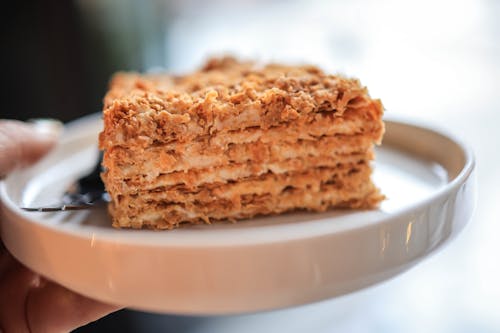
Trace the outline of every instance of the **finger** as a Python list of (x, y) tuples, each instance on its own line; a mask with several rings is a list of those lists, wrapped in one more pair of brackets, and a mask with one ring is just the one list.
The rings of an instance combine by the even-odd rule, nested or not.
[(2, 271), (0, 275), (0, 332), (28, 332), (32, 333), (45, 332), (68, 332), (78, 327), (86, 324), (119, 309), (119, 307), (105, 304), (85, 298), (40, 277), (13, 259), (8, 252), (4, 251), (1, 255), (2, 260)]
[(1, 240), (0, 241), (0, 280), (13, 264), (15, 261), (13, 257), (10, 254), (5, 248)]
[(28, 295), (26, 307), (26, 316), (31, 333), (54, 332), (67, 332), (91, 322), (119, 309), (119, 307), (98, 302), (77, 294), (63, 287), (51, 282), (45, 282), (47, 283), (39, 288), (32, 289)]
[(26, 320), (25, 305), (25, 301), (30, 289), (37, 284), (39, 277), (35, 274), (16, 262), (12, 263), (0, 278), (0, 330), (7, 333), (10, 332), (29, 333), (29, 328)]
[(47, 152), (54, 144), (57, 136), (49, 132), (44, 132), (37, 130), (37, 126), (30, 124), (12, 120), (0, 120), (0, 176), (4, 176), (15, 168), (29, 164), (34, 162)]

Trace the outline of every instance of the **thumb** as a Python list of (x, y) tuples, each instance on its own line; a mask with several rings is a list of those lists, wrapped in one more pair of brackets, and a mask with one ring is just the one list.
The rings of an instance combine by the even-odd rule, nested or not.
[(33, 163), (50, 150), (55, 143), (57, 138), (57, 133), (53, 133), (40, 131), (37, 125), (11, 120), (0, 120), (0, 177), (3, 177), (15, 168), (24, 166)]

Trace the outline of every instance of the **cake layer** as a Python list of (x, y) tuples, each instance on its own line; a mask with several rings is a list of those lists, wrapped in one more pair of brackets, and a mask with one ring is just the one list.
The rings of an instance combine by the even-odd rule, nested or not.
[(153, 190), (161, 187), (166, 188), (172, 186), (181, 184), (191, 189), (207, 184), (218, 184), (237, 181), (251, 177), (259, 176), (270, 172), (276, 174), (292, 173), (319, 167), (328, 167), (332, 168), (344, 165), (354, 165), (364, 163), (372, 159), (371, 149), (368, 153), (346, 155), (342, 156), (307, 156), (274, 162), (256, 164), (248, 163), (234, 163), (227, 165), (222, 165), (214, 168), (196, 169), (192, 169), (188, 171), (182, 171), (165, 174), (161, 174), (156, 178), (152, 179), (139, 175), (129, 178), (114, 178), (113, 180), (107, 179), (108, 189), (116, 195), (131, 194), (146, 190)]
[(128, 195), (119, 195), (114, 198), (117, 204), (127, 207), (134, 207), (138, 203), (142, 205), (153, 200), (159, 200), (171, 202), (200, 202), (204, 203), (219, 199), (227, 199), (232, 200), (243, 195), (254, 194), (258, 195), (268, 193), (276, 196), (286, 188), (304, 189), (313, 192), (318, 192), (323, 184), (334, 184), (339, 188), (352, 191), (361, 183), (369, 180), (371, 170), (368, 164), (362, 163), (343, 165), (332, 168), (328, 167), (316, 168), (281, 174), (275, 174), (270, 172), (257, 176), (239, 179), (238, 181), (227, 183), (207, 183), (195, 188), (186, 187), (185, 184), (166, 187), (160, 186), (150, 190), (144, 190)]
[[(100, 138), (101, 149), (106, 149), (115, 146), (132, 146), (145, 147), (159, 143), (181, 143), (190, 142), (201, 137), (212, 137), (218, 134), (224, 136), (228, 133), (249, 129), (253, 130), (258, 129), (267, 130), (277, 127), (278, 131), (292, 124), (291, 133), (304, 132), (314, 136), (325, 130), (326, 135), (360, 133), (370, 133), (376, 142), (380, 142), (383, 132), (383, 126), (379, 123), (369, 121), (377, 117), (376, 113), (380, 111), (381, 105), (370, 105), (369, 108), (353, 110), (348, 110), (345, 117), (340, 118), (335, 110), (324, 110), (320, 113), (310, 114), (294, 119), (284, 119), (267, 126), (263, 126), (260, 119), (247, 120), (250, 116), (242, 114), (235, 119), (231, 118), (225, 120), (220, 124), (201, 125), (193, 120), (187, 115), (180, 115), (172, 116), (166, 111), (157, 112), (153, 111), (144, 112), (139, 115), (128, 120), (119, 122), (113, 125), (114, 130), (109, 133), (105, 131), (101, 133)], [(309, 124), (320, 124), (319, 128), (315, 130), (312, 126), (309, 130)]]
[(345, 136), (321, 137), (315, 141), (309, 140), (300, 140), (294, 143), (284, 142), (277, 142), (273, 144), (267, 144), (260, 141), (242, 144), (231, 144), (225, 147), (201, 144), (193, 144), (185, 148), (183, 153), (166, 149), (162, 146), (149, 147), (139, 152), (118, 147), (109, 150), (104, 158), (103, 164), (108, 171), (106, 177), (114, 179), (124, 179), (141, 177), (151, 180), (162, 174), (178, 171), (187, 171), (193, 169), (200, 169), (211, 168), (234, 163), (246, 163), (250, 160), (252, 164), (278, 162), (294, 158), (326, 156), (339, 159), (354, 154), (363, 154), (371, 150), (372, 144), (371, 138), (364, 136), (358, 135), (356, 136)]
[(324, 211), (332, 207), (343, 208), (371, 208), (383, 199), (377, 188), (370, 182), (363, 182), (358, 186), (356, 191), (346, 191), (339, 189), (333, 184), (326, 184), (321, 187), (321, 191), (315, 192), (299, 189), (291, 189), (274, 196), (269, 194), (257, 195), (248, 195), (242, 198), (239, 205), (234, 205), (233, 201), (221, 199), (212, 201), (208, 204), (192, 203), (184, 203), (151, 202), (142, 209), (125, 210), (110, 204), (110, 213), (114, 216), (114, 226), (125, 228), (140, 228), (145, 227), (159, 229), (173, 229), (183, 222), (196, 223), (208, 223), (218, 220), (232, 220), (252, 217), (259, 215), (277, 214), (292, 210), (300, 209), (312, 211)]
[[(325, 113), (340, 117), (349, 112), (356, 112), (358, 118), (369, 121), (379, 119), (382, 113), (382, 106), (380, 102), (369, 97), (366, 89), (355, 79), (329, 75), (311, 67), (293, 67), (272, 65), (253, 72), (249, 69), (240, 70), (241, 65), (232, 60), (220, 66), (211, 67), (195, 74), (174, 79), (168, 76), (138, 76), (134, 74), (121, 74), (113, 80), (110, 91), (105, 99), (104, 118), (104, 129), (100, 136), (100, 147), (104, 149), (117, 145), (139, 145), (146, 146), (154, 141), (167, 142), (176, 141), (185, 142), (200, 136), (209, 135), (219, 132), (223, 133), (250, 127), (266, 129), (286, 123), (304, 120), (310, 123), (318, 113)], [(234, 66), (236, 76), (225, 78)], [(202, 81), (213, 85), (203, 87)], [(192, 88), (199, 85), (199, 89)], [(198, 78), (193, 82), (193, 77)]]

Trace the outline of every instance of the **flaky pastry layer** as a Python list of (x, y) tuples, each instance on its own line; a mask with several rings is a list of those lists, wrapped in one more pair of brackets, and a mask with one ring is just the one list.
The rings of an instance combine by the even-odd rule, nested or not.
[(299, 209), (321, 211), (333, 207), (374, 208), (383, 198), (370, 179), (374, 145), (381, 142), (384, 130), (382, 102), (370, 97), (366, 89), (355, 79), (326, 74), (314, 66), (259, 65), (251, 62), (239, 62), (232, 58), (211, 59), (200, 71), (181, 76), (153, 74), (120, 73), (114, 76), (104, 102), (104, 128), (99, 138), (99, 147), (104, 150), (104, 172), (102, 178), (111, 197), (110, 212), (116, 227), (171, 229), (183, 223), (198, 223), (226, 219), (233, 220)]

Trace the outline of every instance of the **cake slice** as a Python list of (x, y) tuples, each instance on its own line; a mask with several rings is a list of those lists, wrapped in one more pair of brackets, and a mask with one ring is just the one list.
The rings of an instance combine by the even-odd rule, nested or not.
[(381, 142), (384, 130), (382, 119), (383, 109), (381, 102), (372, 98), (358, 80), (326, 74), (314, 66), (289, 66), (274, 64), (259, 66), (251, 62), (239, 62), (232, 58), (211, 59), (201, 70), (182, 76), (150, 74), (119, 73), (114, 76), (104, 102), (104, 129), (99, 137), (100, 147), (104, 152), (102, 179), (112, 200), (109, 209), (115, 227), (132, 228), (172, 229), (183, 223), (209, 223), (220, 220), (235, 220), (295, 210), (324, 211), (331, 208), (375, 208), (384, 197), (372, 183), (370, 161), (374, 158), (373, 146)]

